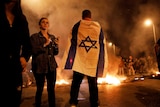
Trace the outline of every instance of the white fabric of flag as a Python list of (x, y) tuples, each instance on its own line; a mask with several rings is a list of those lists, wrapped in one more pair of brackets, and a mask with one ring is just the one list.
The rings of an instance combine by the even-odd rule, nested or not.
[[(64, 69), (68, 69), (84, 74), (88, 76), (95, 77), (95, 76), (102, 77), (105, 70), (107, 70), (108, 64), (108, 58), (106, 44), (106, 39), (103, 34), (101, 27), (99, 23), (95, 21), (91, 21), (81, 20), (78, 27), (77, 33), (76, 33), (77, 35), (73, 35), (71, 34), (68, 40), (68, 43), (62, 59), (62, 68)], [(76, 41), (75, 39), (76, 47), (71, 41), (71, 40), (73, 36), (76, 36)]]

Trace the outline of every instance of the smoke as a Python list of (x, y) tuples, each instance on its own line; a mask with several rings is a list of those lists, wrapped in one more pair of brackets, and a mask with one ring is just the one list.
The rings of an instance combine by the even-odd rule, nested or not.
[[(41, 17), (46, 17), (49, 19), (50, 27), (49, 32), (57, 37), (59, 37), (59, 45), (60, 51), (56, 59), (59, 65), (61, 63), (61, 59), (63, 55), (65, 48), (68, 36), (71, 31), (72, 26), (81, 19), (81, 14), (84, 9), (90, 9), (92, 12), (92, 16), (93, 20), (100, 22), (100, 24), (101, 24), (105, 34), (107, 37), (107, 33), (105, 32), (109, 27), (109, 18), (105, 17), (110, 15), (107, 14), (112, 14), (111, 12), (113, 5), (113, 3), (109, 1), (104, 4), (104, 0), (96, 1), (92, 1), (92, 2), (88, 0), (79, 1), (73, 0), (39, 0), (22, 0), (21, 4), (22, 6), (23, 11), (26, 16), (29, 23), (29, 26), (30, 34), (32, 34), (39, 31), (39, 29), (38, 22)], [(64, 74), (57, 73), (58, 78), (62, 78), (60, 77)], [(62, 69), (56, 69), (59, 71)], [(66, 73), (64, 73), (68, 75), (70, 74)]]
[(60, 51), (59, 55), (60, 57), (64, 55), (63, 54), (66, 44), (66, 41), (69, 33), (70, 33), (72, 27), (75, 23), (81, 19), (81, 14), (84, 9), (90, 9), (92, 12), (92, 18), (100, 23), (103, 29), (106, 36), (107, 36), (107, 29), (109, 29), (109, 19), (112, 13), (112, 9), (114, 8), (115, 2), (111, 2), (110, 0), (106, 1), (104, 0), (98, 1), (92, 1), (86, 0), (81, 1), (69, 0), (70, 1), (62, 0), (22, 0), (21, 3), (23, 11), (25, 14), (28, 20), (29, 24), (30, 34), (32, 34), (39, 31), (39, 29), (38, 22), (41, 17), (46, 17), (48, 18), (50, 23), (50, 27), (49, 32), (53, 34), (57, 37), (59, 37), (60, 43)]
[(156, 35), (158, 40), (160, 33), (160, 18), (159, 20), (160, 14), (160, 6), (159, 8), (160, 1), (158, 0), (153, 0), (155, 1), (149, 0), (139, 0), (135, 1), (131, 0), (123, 0), (118, 2), (117, 1), (114, 5), (114, 9), (113, 7), (112, 12), (113, 14), (109, 17), (111, 17), (110, 22), (110, 31), (111, 31), (110, 35), (108, 35), (110, 39), (116, 46), (120, 47), (121, 50), (120, 55), (124, 57), (129, 57), (127, 56), (131, 55), (135, 57), (139, 57), (143, 54), (147, 56), (148, 55), (154, 56), (154, 40), (152, 26), (148, 27), (144, 26), (144, 21), (148, 18), (152, 20), (154, 24), (156, 29)]
[[(81, 19), (81, 14), (82, 10), (87, 9), (91, 9), (92, 13), (93, 20), (99, 21), (101, 25), (103, 30), (109, 41), (113, 42), (113, 43), (121, 49), (121, 55), (123, 56), (127, 56), (132, 55), (136, 57), (137, 57), (139, 53), (144, 52), (148, 54), (150, 54), (147, 49), (150, 49), (153, 45), (153, 38), (152, 29), (151, 27), (149, 28), (142, 26), (145, 19), (149, 18), (153, 20), (156, 26), (157, 30), (157, 38), (159, 38), (159, 28), (158, 24), (160, 24), (160, 19), (159, 21), (160, 13), (160, 8), (158, 4), (160, 4), (158, 0), (153, 1), (151, 0), (140, 0), (136, 1), (128, 0), (125, 3), (125, 0), (120, 1), (118, 0), (110, 1), (112, 0), (101, 0), (97, 1), (95, 0), (91, 2), (91, 1), (87, 0), (79, 1), (71, 0), (67, 1), (63, 0), (22, 0), (21, 5), (22, 3), (22, 8), (29, 22), (30, 34), (34, 33), (38, 31), (39, 31), (38, 22), (40, 18), (44, 16), (49, 18), (50, 22), (50, 33), (54, 34), (55, 36), (60, 37), (62, 52), (60, 55), (62, 55), (64, 50), (63, 45), (65, 46), (67, 37), (70, 32), (71, 29), (74, 24), (75, 23)], [(142, 48), (140, 50), (140, 47), (144, 47)]]
[(159, 18), (160, 16), (160, 11), (156, 11), (160, 9), (160, 8), (154, 4), (151, 3), (145, 4), (138, 5), (137, 10), (138, 8), (138, 14), (135, 16), (133, 16), (133, 21), (134, 19), (135, 24), (132, 30), (131, 31), (130, 35), (132, 38), (130, 46), (130, 51), (134, 56), (139, 57), (137, 56), (141, 57), (141, 54), (144, 54), (146, 56), (153, 55), (151, 56), (155, 57), (154, 46), (155, 43), (154, 38), (155, 40), (154, 36), (153, 25), (149, 26), (145, 26), (144, 21), (145, 23), (146, 19), (151, 19), (156, 29), (156, 42), (159, 38), (159, 29), (158, 24), (160, 24)]
[(42, 17), (47, 17), (50, 23), (50, 27), (49, 32), (59, 38), (60, 46), (60, 52), (58, 56), (60, 58), (62, 57), (64, 52), (68, 36), (70, 32), (72, 27), (75, 23), (81, 19), (81, 12), (85, 9), (90, 9), (92, 12), (92, 16), (93, 20), (98, 21), (101, 25), (104, 32), (105, 36), (107, 36), (107, 40), (113, 42), (120, 50), (120, 55), (126, 57), (130, 55), (136, 57), (143, 53), (148, 55), (153, 53), (153, 47), (154, 41), (151, 27), (147, 28), (143, 26), (143, 23), (146, 18), (150, 18), (153, 19), (157, 29), (156, 28), (157, 37), (160, 33), (160, 28), (158, 24), (160, 25), (160, 19), (159, 21), (160, 13), (160, 6), (159, 8), (160, 0), (135, 0), (137, 1), (129, 0), (84, 0), (80, 1), (72, 0), (22, 0), (21, 3), (23, 11), (26, 16), (29, 23), (30, 34), (32, 34), (39, 31), (38, 21)]

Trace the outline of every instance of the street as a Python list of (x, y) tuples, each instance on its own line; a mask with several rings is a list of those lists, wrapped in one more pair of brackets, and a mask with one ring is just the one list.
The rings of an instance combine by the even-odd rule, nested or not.
[[(149, 77), (145, 77), (144, 80), (134, 80), (133, 76), (132, 78), (131, 78), (127, 81), (122, 82), (120, 85), (104, 84), (100, 84), (98, 85), (99, 89), (99, 95), (100, 103), (100, 107), (160, 107), (160, 79), (154, 79)], [(56, 93), (56, 106), (59, 107), (69, 107), (68, 100), (69, 100), (70, 84), (66, 84), (60, 85), (57, 84), (55, 89)], [(23, 88), (22, 101), (21, 107), (34, 107), (34, 98), (36, 89), (35, 85), (29, 87)], [(86, 79), (84, 79), (81, 85), (79, 95), (79, 102), (78, 107), (90, 107), (89, 104), (89, 97), (88, 84)], [(48, 104), (46, 87), (45, 87), (43, 92), (42, 101), (42, 107), (48, 107)]]

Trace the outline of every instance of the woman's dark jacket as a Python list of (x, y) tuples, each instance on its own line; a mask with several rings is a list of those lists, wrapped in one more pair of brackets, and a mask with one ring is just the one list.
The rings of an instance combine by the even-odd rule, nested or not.
[(57, 64), (54, 56), (58, 54), (59, 50), (58, 52), (58, 45), (54, 42), (56, 38), (55, 37), (54, 35), (48, 34), (50, 39), (51, 39), (51, 42), (48, 46), (44, 47), (44, 43), (46, 42), (46, 38), (43, 36), (41, 32), (37, 32), (39, 33), (32, 34), (30, 38), (32, 47), (32, 71), (35, 73), (48, 73), (48, 71), (54, 72), (58, 66)]
[[(15, 17), (12, 27), (9, 23), (6, 16), (4, 11), (1, 10), (0, 13), (0, 32), (1, 40), (0, 44), (1, 50), (1, 69), (5, 70), (1, 73), (5, 73), (4, 77), (11, 75), (9, 76), (14, 77), (17, 79), (20, 77), (16, 77), (17, 72), (19, 74), (21, 73), (23, 69), (20, 62), (20, 57), (22, 56), (28, 61), (30, 57), (31, 53), (30, 35), (29, 32), (28, 23), (25, 16), (23, 14), (15, 15)], [(8, 77), (8, 79), (12, 79), (10, 78)]]

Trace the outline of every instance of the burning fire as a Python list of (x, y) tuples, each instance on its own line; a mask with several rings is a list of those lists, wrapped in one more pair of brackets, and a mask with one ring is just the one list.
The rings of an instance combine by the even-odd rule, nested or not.
[(98, 78), (98, 83), (101, 84), (107, 83), (107, 84), (120, 85), (122, 81), (126, 79), (126, 77), (118, 77), (110, 75), (108, 75), (104, 78)]
[(69, 82), (65, 81), (67, 80), (62, 79), (58, 81), (56, 81), (56, 84), (60, 85), (65, 84), (67, 84), (68, 86)]
[[(122, 81), (126, 80), (126, 77), (118, 77), (110, 75), (108, 75), (104, 78), (98, 78), (97, 82), (98, 80), (98, 84), (109, 84), (116, 85), (120, 85)], [(63, 84), (67, 85), (71, 83), (66, 80), (62, 79), (61, 79), (57, 81), (56, 80), (56, 84), (61, 85), (65, 85)]]

